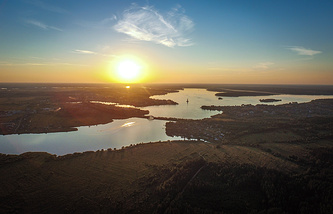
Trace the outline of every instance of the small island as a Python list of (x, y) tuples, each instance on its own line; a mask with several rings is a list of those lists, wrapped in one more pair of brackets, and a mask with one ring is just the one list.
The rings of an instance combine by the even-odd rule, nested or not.
[(278, 102), (283, 100), (280, 99), (261, 99), (258, 101), (267, 103), (270, 102)]

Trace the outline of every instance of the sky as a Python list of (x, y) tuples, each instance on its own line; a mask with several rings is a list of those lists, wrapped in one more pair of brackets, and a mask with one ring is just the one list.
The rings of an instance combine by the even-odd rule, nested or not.
[[(206, 83), (241, 84), (333, 84), (333, 1), (329, 0), (287, 0), (272, 1), (262, 0), (239, 0), (227, 1), (221, 0), (199, 1), (185, 0), (179, 1), (145, 0), (141, 1), (115, 0), (56, 0), (0, 0), (0, 82), (15, 82), (106, 83), (121, 82), (166, 83)], [(119, 64), (125, 61), (129, 61), (141, 70), (135, 79), (126, 80), (119, 78)]]

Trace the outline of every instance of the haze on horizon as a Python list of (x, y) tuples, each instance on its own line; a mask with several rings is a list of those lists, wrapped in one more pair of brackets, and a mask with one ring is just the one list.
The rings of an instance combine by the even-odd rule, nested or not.
[(0, 82), (50, 82), (69, 83), (73, 82), (100, 83), (126, 82), (173, 83), (273, 84), (333, 84), (333, 12), (333, 1), (328, 0), (318, 1), (311, 0), (307, 1), (296, 0), (292, 1), (247, 1), (243, 0), (229, 1), (155, 1), (127, 1), (85, 0), (79, 1), (19, 0), (15, 1), (1, 0), (0, 5)]

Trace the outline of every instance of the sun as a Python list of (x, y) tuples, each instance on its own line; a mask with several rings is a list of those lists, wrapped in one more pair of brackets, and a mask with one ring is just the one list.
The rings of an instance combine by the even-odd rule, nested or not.
[(117, 67), (116, 69), (119, 80), (123, 82), (135, 82), (139, 79), (141, 71), (141, 66), (137, 63), (135, 61), (128, 59), (126, 59), (119, 62)]
[(141, 83), (148, 80), (150, 75), (149, 68), (148, 64), (140, 58), (134, 55), (131, 55), (127, 54), (125, 55), (120, 55), (114, 58), (110, 61), (109, 60), (109, 65), (107, 73), (105, 73), (109, 76), (107, 78), (113, 82), (122, 83), (127, 85), (132, 84)]

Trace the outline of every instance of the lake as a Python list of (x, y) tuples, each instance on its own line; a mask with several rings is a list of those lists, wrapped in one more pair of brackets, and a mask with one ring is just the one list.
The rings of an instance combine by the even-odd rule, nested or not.
[[(165, 125), (166, 121), (156, 120), (150, 120), (139, 118), (131, 118), (122, 120), (114, 120), (114, 122), (108, 124), (93, 126), (78, 127), (78, 131), (42, 134), (30, 134), (10, 135), (0, 136), (0, 153), (11, 154), (20, 154), (29, 151), (43, 151), (58, 155), (62, 155), (76, 152), (91, 151), (95, 151), (100, 149), (117, 148), (143, 142), (151, 142), (182, 139), (178, 137), (170, 137), (165, 134)], [(220, 112), (216, 111), (206, 111), (199, 108), (203, 105), (210, 105), (231, 106), (245, 104), (260, 104), (259, 99), (266, 99), (270, 98), (279, 99), (283, 101), (266, 104), (280, 104), (292, 102), (307, 102), (316, 99), (333, 98), (332, 96), (285, 95), (259, 96), (255, 97), (226, 97), (219, 101), (215, 94), (217, 92), (211, 92), (204, 89), (184, 89), (177, 93), (172, 93), (164, 95), (152, 96), (155, 99), (170, 99), (176, 101), (180, 105), (155, 106), (140, 108), (150, 111), (149, 115), (164, 117), (171, 117), (191, 119), (198, 119), (207, 118)]]
[(70, 153), (88, 151), (95, 151), (100, 149), (115, 148), (119, 149), (120, 147), (143, 142), (151, 142), (181, 139), (169, 137), (165, 134), (165, 121), (157, 120), (150, 120), (139, 118), (128, 118), (130, 119), (115, 120), (111, 123), (105, 124), (103, 125), (78, 127), (78, 131), (41, 134), (30, 134), (10, 135), (0, 136), (0, 153), (13, 154), (20, 154), (27, 151), (45, 151), (53, 154), (62, 155)]
[[(271, 105), (284, 104), (292, 102), (308, 102), (312, 100), (317, 99), (333, 98), (333, 95), (281, 95), (259, 96), (231, 97), (224, 97), (220, 100), (214, 95), (218, 92), (213, 92), (202, 89), (185, 89), (177, 93), (171, 93), (164, 95), (158, 95), (150, 97), (156, 99), (170, 99), (180, 104), (179, 105), (161, 106), (154, 106), (143, 108), (141, 109), (149, 110), (150, 115), (164, 117), (172, 117), (188, 119), (200, 119), (207, 118), (220, 112), (212, 111), (203, 111), (200, 107), (204, 105), (229, 106), (239, 106), (243, 104), (250, 104), (254, 105), (259, 104), (266, 104)], [(282, 100), (278, 102), (267, 103), (263, 103), (258, 100), (263, 99), (270, 99), (272, 98)], [(190, 101), (187, 103), (186, 101)]]

